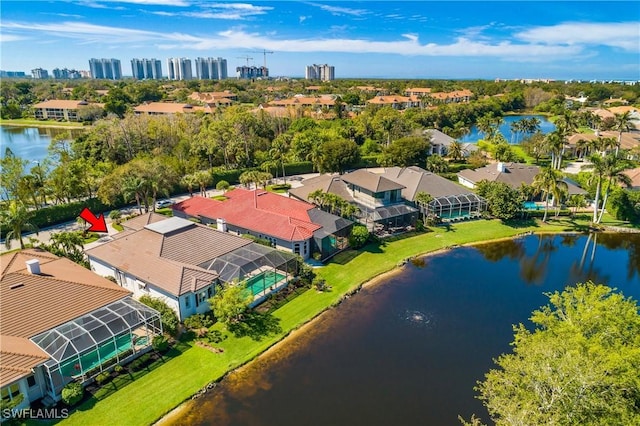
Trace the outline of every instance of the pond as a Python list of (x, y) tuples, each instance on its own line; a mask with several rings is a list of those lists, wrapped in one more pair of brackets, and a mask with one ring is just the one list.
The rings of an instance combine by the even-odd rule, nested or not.
[(323, 425), (459, 425), (458, 414), (468, 419), (474, 413), (488, 423), (488, 414), (475, 395), (474, 386), (493, 365), (492, 359), (509, 350), (513, 336), (512, 325), (521, 322), (528, 326), (531, 312), (549, 301), (545, 294), (588, 279), (616, 287), (626, 295), (640, 300), (640, 234), (601, 234), (597, 235), (531, 236), (473, 247), (462, 247), (408, 264), (401, 272), (382, 284), (366, 288), (269, 353), (224, 379), (215, 390), (187, 405), (173, 424), (222, 425)]
[[(511, 123), (524, 119), (529, 119), (534, 117), (540, 120), (540, 131), (544, 134), (551, 132), (555, 130), (555, 125), (544, 116), (542, 115), (508, 115), (503, 117), (503, 124), (498, 128), (507, 141), (511, 143), (515, 143), (518, 141), (523, 139), (524, 135), (521, 134), (517, 136), (511, 133)], [(475, 125), (470, 128), (470, 133), (459, 139), (462, 142), (475, 142), (484, 137), (484, 134), (478, 130), (478, 129)]]
[(13, 154), (31, 163), (41, 162), (47, 157), (49, 145), (52, 139), (59, 135), (71, 134), (72, 139), (84, 130), (74, 129), (48, 128), (22, 127), (14, 126), (0, 126), (0, 139), (1, 143), (0, 156), (4, 158), (6, 148), (10, 148)]

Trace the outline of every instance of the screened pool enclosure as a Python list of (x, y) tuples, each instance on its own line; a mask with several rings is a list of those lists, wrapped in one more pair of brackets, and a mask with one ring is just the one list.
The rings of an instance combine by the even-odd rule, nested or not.
[(252, 243), (198, 265), (205, 269), (218, 272), (220, 281), (227, 283), (246, 281), (246, 287), (253, 295), (255, 304), (261, 301), (271, 292), (279, 289), (286, 285), (291, 277), (297, 273), (297, 260), (294, 254), (278, 250), (255, 243)]
[(59, 395), (64, 385), (73, 380), (86, 381), (111, 366), (133, 358), (138, 354), (146, 351), (151, 347), (152, 337), (163, 333), (158, 312), (130, 297), (126, 297), (38, 335), (30, 339), (51, 357), (44, 365), (48, 393), (53, 397)]
[(420, 205), (420, 210), (425, 216), (434, 215), (446, 221), (456, 220), (470, 218), (478, 216), (487, 208), (487, 203), (485, 199), (473, 193), (444, 196), (435, 198), (426, 205)]

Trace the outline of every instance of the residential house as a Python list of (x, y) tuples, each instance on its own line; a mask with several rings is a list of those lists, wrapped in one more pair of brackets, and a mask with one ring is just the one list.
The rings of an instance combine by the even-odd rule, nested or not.
[(38, 103), (33, 106), (34, 110), (35, 118), (39, 120), (75, 121), (82, 121), (82, 115), (78, 113), (89, 107), (104, 108), (104, 104), (98, 103), (90, 103), (86, 101), (70, 100), (50, 100)]
[[(523, 183), (531, 186), (536, 176), (540, 171), (540, 167), (534, 165), (519, 163), (508, 163), (498, 162), (475, 170), (469, 169), (462, 170), (457, 173), (459, 183), (465, 186), (473, 189), (481, 181), (485, 180), (489, 182), (503, 182), (515, 189), (519, 189)], [(587, 192), (568, 179), (562, 179), (567, 183), (569, 195), (580, 194), (586, 196)]]
[(0, 255), (0, 298), (2, 305), (0, 312), (0, 387), (3, 406), (10, 405), (17, 409), (25, 408), (41, 398), (45, 406), (60, 401), (62, 388), (71, 381), (90, 382), (99, 372), (111, 370), (115, 364), (124, 364), (150, 349), (153, 337), (163, 332), (158, 312), (131, 298), (131, 292), (65, 258), (61, 258), (40, 249), (30, 249)]
[(628, 176), (631, 182), (630, 185), (629, 189), (636, 191), (640, 191), (640, 167), (637, 168), (631, 169), (629, 169), (624, 171), (623, 173)]
[(370, 230), (387, 229), (397, 230), (415, 223), (418, 210), (405, 202), (401, 194), (404, 186), (385, 177), (365, 169), (360, 169), (340, 176), (330, 175), (321, 175), (317, 177), (306, 179), (301, 187), (289, 189), (289, 195), (300, 200), (308, 200), (311, 193), (317, 190), (335, 194), (358, 207), (359, 211), (357, 217), (359, 222), (367, 226)]
[[(428, 129), (423, 132), (430, 137), (431, 149), (430, 155), (435, 155), (446, 156), (452, 143), (457, 140), (436, 129)], [(462, 154), (465, 158), (471, 155), (473, 152), (478, 150), (477, 145), (472, 143), (461, 143)]]
[(262, 190), (249, 190), (238, 188), (226, 193), (224, 201), (215, 200), (201, 197), (193, 197), (173, 206), (174, 216), (186, 218), (196, 218), (206, 224), (216, 224), (219, 230), (239, 234), (246, 234), (269, 241), (276, 248), (292, 252), (307, 260), (313, 252), (318, 252), (323, 259), (328, 257), (345, 248), (353, 222), (349, 220), (323, 211), (308, 202), (293, 199)]
[(414, 95), (410, 96), (392, 95), (384, 95), (382, 96), (376, 96), (366, 102), (369, 104), (374, 105), (385, 106), (389, 106), (395, 109), (401, 110), (413, 107), (418, 107), (421, 105), (421, 101), (419, 97)]
[[(621, 134), (616, 131), (597, 131), (594, 133), (577, 133), (570, 136), (567, 140), (566, 152), (569, 157), (583, 158), (589, 151), (581, 146), (584, 142), (589, 142), (594, 141), (599, 138), (609, 138), (620, 142), (619, 149), (631, 151), (629, 155), (629, 159), (638, 159), (637, 151), (640, 146), (640, 132), (624, 132)], [(609, 147), (604, 154), (615, 151), (615, 147)]]
[(197, 313), (203, 313), (209, 310), (207, 300), (215, 294), (217, 285), (226, 285), (230, 283), (244, 281), (253, 294), (254, 304), (258, 304), (271, 293), (287, 285), (296, 267), (295, 255), (254, 243), (250, 240), (178, 217), (160, 219), (157, 214), (149, 213), (122, 225), (127, 229), (115, 236), (114, 240), (86, 251), (92, 269), (100, 275), (113, 277), (120, 286), (132, 292), (135, 297), (146, 295), (161, 299), (175, 310), (181, 320)]
[[(416, 166), (404, 167), (406, 168), (396, 167), (386, 168), (382, 174), (386, 178), (404, 186), (401, 193), (403, 198), (413, 206), (420, 208), (424, 215), (433, 214), (444, 220), (463, 218), (476, 217), (480, 215), (482, 211), (486, 210), (487, 205), (486, 200), (466, 188), (447, 179)], [(416, 196), (422, 192), (428, 194), (433, 198), (426, 206), (417, 205)]]
[(237, 99), (237, 95), (227, 90), (220, 92), (193, 92), (189, 97), (192, 101), (211, 107), (224, 107), (232, 105)]

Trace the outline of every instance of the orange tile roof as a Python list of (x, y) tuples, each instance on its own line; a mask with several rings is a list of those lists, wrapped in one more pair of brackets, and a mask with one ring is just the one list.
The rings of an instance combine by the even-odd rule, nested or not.
[(228, 199), (222, 202), (201, 197), (194, 197), (177, 204), (173, 208), (194, 217), (202, 216), (212, 219), (223, 218), (229, 224), (261, 234), (279, 238), (286, 241), (303, 241), (312, 237), (314, 232), (322, 227), (312, 222), (307, 212), (316, 206), (309, 203), (300, 201), (262, 190), (249, 190), (238, 188), (225, 194)]
[(194, 106), (190, 104), (163, 102), (151, 102), (151, 103), (139, 105), (134, 108), (134, 112), (139, 113), (164, 114), (187, 113), (199, 111), (208, 112), (207, 108), (198, 106)]
[(331, 106), (335, 105), (335, 101), (333, 98), (325, 97), (306, 97), (299, 96), (291, 98), (280, 100), (276, 100), (269, 102), (269, 105), (276, 106)]

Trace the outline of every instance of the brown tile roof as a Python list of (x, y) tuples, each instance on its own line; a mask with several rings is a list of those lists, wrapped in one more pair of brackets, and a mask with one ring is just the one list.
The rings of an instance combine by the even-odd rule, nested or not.
[(632, 169), (629, 169), (624, 171), (623, 173), (628, 176), (631, 180), (631, 188), (634, 189), (640, 189), (640, 167)]
[[(0, 312), (0, 334), (24, 337), (29, 337), (82, 315), (92, 310), (127, 296), (130, 292), (65, 258), (43, 258), (35, 248), (21, 252), (5, 254), (0, 259), (3, 264), (8, 263), (12, 264), (2, 276), (0, 287), (0, 300), (2, 300), (2, 308)], [(34, 275), (27, 272), (23, 259), (27, 258), (40, 260), (41, 275)]]
[[(3, 254), (0, 258), (2, 274), (0, 280), (0, 298), (2, 305), (0, 312), (0, 385), (4, 385), (30, 374), (32, 368), (48, 358), (29, 338), (129, 295), (128, 291), (65, 258), (59, 258), (38, 248)], [(25, 262), (33, 259), (39, 260), (41, 273), (37, 276), (28, 272)]]
[(189, 226), (164, 234), (145, 228), (86, 251), (91, 258), (105, 262), (118, 269), (129, 273), (138, 279), (158, 287), (176, 296), (205, 287), (218, 278), (216, 271), (208, 271), (196, 266), (246, 245), (251, 244), (250, 240), (219, 231), (199, 224), (191, 223)]
[(342, 176), (342, 180), (349, 183), (375, 193), (400, 189), (404, 189), (404, 185), (394, 182), (379, 174), (376, 174), (364, 169), (359, 169)]
[(143, 229), (146, 225), (158, 222), (166, 219), (167, 217), (163, 215), (153, 212), (150, 212), (137, 216), (122, 223), (123, 228), (128, 229), (134, 230), (138, 230)]
[(623, 106), (609, 107), (608, 110), (615, 114), (624, 114), (622, 113), (628, 112), (632, 114), (636, 114), (640, 111), (637, 107), (626, 105), (628, 106)]
[(50, 100), (42, 102), (33, 105), (33, 108), (40, 109), (44, 108), (51, 109), (63, 109), (72, 110), (77, 109), (84, 106), (92, 106), (103, 107), (105, 104), (95, 103), (89, 103), (85, 101), (79, 100)]
[(232, 100), (237, 98), (237, 95), (227, 90), (228, 91), (216, 92), (194, 92), (189, 95), (189, 99), (207, 103), (216, 102), (226, 102), (230, 103)]
[[(570, 146), (576, 145), (580, 140), (591, 141), (597, 139), (598, 137), (607, 138), (612, 138), (617, 141), (620, 135), (615, 131), (601, 131), (598, 136), (594, 133), (579, 133), (571, 135), (567, 140)], [(629, 132), (623, 132), (620, 141), (620, 148), (628, 150), (640, 145), (640, 134)]]

